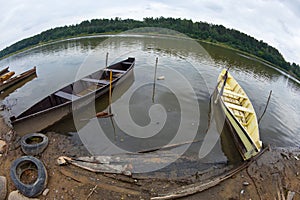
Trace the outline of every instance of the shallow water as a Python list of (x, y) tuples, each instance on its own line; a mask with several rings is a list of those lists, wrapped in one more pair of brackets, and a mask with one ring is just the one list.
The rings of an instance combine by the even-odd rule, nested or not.
[[(16, 115), (51, 93), (81, 77), (104, 67), (106, 51), (110, 53), (108, 63), (112, 63), (130, 57), (136, 57), (136, 63), (132, 80), (126, 89), (120, 85), (113, 92), (113, 102), (112, 106), (113, 118), (87, 120), (85, 116), (91, 116), (97, 111), (106, 109), (108, 101), (107, 97), (98, 100), (96, 104), (69, 117), (53, 126), (49, 130), (64, 133), (77, 132), (83, 142), (91, 153), (98, 154), (108, 154), (124, 152), (135, 152), (160, 146), (191, 141), (195, 139), (200, 142), (178, 148), (179, 154), (185, 153), (197, 156), (204, 139), (208, 123), (209, 97), (215, 86), (218, 75), (224, 67), (230, 67), (230, 71), (247, 93), (252, 102), (258, 116), (263, 112), (270, 90), (273, 90), (273, 94), (266, 113), (260, 124), (260, 131), (261, 139), (265, 145), (269, 144), (282, 147), (299, 146), (300, 114), (300, 84), (274, 69), (258, 61), (228, 49), (190, 40), (166, 37), (132, 36), (123, 35), (110, 37), (92, 37), (63, 41), (35, 48), (0, 61), (2, 67), (8, 66), (18, 73), (37, 65), (37, 77), (27, 82), (21, 87), (16, 89), (9, 94), (1, 95), (2, 101), (11, 107), (10, 114)], [(210, 154), (202, 160), (207, 163), (222, 162), (226, 159), (222, 152), (221, 143), (218, 139)], [(158, 58), (157, 77), (164, 76), (164, 80), (156, 80), (155, 90), (153, 86), (155, 65), (155, 58)], [(214, 137), (218, 137), (218, 133)]]

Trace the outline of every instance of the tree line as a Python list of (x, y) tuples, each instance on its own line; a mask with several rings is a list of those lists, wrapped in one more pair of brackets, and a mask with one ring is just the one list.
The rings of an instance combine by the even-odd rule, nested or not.
[(261, 40), (259, 41), (252, 37), (237, 30), (225, 28), (223, 25), (216, 25), (204, 22), (194, 22), (191, 20), (176, 18), (166, 18), (162, 17), (156, 18), (144, 18), (142, 21), (130, 19), (122, 19), (117, 17), (114, 19), (95, 19), (83, 21), (79, 24), (50, 29), (32, 37), (24, 39), (0, 51), (0, 58), (21, 50), (43, 43), (64, 38), (90, 34), (118, 33), (136, 28), (147, 27), (157, 27), (171, 29), (183, 33), (192, 38), (215, 43), (220, 43), (233, 48), (249, 53), (272, 63), (275, 65), (300, 79), (300, 67), (297, 63), (292, 63), (287, 62), (279, 51)]

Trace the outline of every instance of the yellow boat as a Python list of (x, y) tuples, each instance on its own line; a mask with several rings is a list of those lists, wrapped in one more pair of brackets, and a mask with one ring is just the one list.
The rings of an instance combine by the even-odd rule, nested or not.
[(252, 104), (250, 100), (244, 91), (234, 78), (232, 77), (225, 68), (220, 74), (218, 80), (217, 92), (217, 96), (214, 103), (219, 103), (222, 110), (225, 116), (225, 121), (230, 127), (232, 134), (234, 142), (243, 159), (247, 160), (254, 156), (260, 152), (262, 147), (262, 143), (260, 139), (257, 118), (255, 111)]

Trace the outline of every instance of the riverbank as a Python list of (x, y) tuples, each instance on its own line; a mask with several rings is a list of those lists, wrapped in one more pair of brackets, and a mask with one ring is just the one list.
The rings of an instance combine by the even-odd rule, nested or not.
[[(195, 187), (206, 181), (214, 180), (216, 177), (211, 177), (209, 173), (198, 173), (193, 176), (178, 180), (173, 180), (162, 178), (144, 178), (141, 176), (135, 176), (129, 177), (122, 175), (95, 173), (71, 165), (59, 166), (56, 162), (58, 157), (64, 155), (72, 157), (85, 156), (89, 154), (81, 144), (75, 143), (73, 137), (56, 133), (46, 133), (49, 139), (49, 144), (47, 148), (41, 155), (37, 156), (45, 164), (48, 174), (48, 181), (47, 188), (50, 190), (46, 196), (40, 195), (38, 199), (135, 199), (149, 199), (153, 197), (161, 196)], [(300, 199), (300, 149), (287, 149), (271, 148), (266, 151), (257, 159), (250, 163), (243, 169), (215, 186), (196, 194), (189, 196), (183, 198), (185, 199), (284, 199), (288, 194), (294, 194), (294, 199)], [(6, 127), (1, 118), (0, 125), (0, 138), (8, 141), (7, 151), (0, 158), (0, 176), (5, 176), (8, 181), (8, 194), (16, 189), (10, 178), (10, 167), (12, 162), (17, 158), (24, 155), (18, 143), (19, 139), (17, 135), (8, 137), (9, 127)]]

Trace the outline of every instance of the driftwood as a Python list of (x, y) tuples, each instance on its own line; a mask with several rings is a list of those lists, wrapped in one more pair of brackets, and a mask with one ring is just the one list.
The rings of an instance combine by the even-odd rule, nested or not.
[(164, 165), (169, 163), (179, 158), (180, 155), (168, 152), (158, 152), (160, 153), (136, 154), (125, 154), (106, 156), (96, 156), (84, 157), (72, 158), (64, 156), (58, 157), (57, 161), (59, 165), (71, 164), (84, 169), (94, 172), (106, 173), (119, 174), (123, 174), (130, 177), (134, 173), (139, 173), (146, 169), (151, 169), (156, 167), (159, 165)]
[(168, 149), (173, 148), (187, 144), (191, 144), (196, 143), (201, 141), (203, 140), (194, 140), (192, 141), (188, 141), (180, 143), (175, 144), (171, 144), (159, 147), (155, 147), (143, 150), (138, 151), (137, 153), (147, 153), (156, 151), (160, 150), (164, 150)]
[[(118, 161), (118, 159), (112, 159), (112, 157), (108, 156), (87, 157), (82, 157), (73, 159), (65, 156), (62, 156), (57, 159), (63, 164), (69, 163), (73, 165), (89, 171), (96, 172), (109, 173), (118, 174), (131, 175), (131, 171), (132, 167), (130, 164), (122, 164), (119, 160), (119, 164), (109, 164), (112, 162)], [(61, 160), (63, 160), (66, 162), (61, 162)]]
[(95, 185), (95, 186), (91, 191), (87, 197), (86, 200), (88, 200), (92, 195), (95, 191), (97, 187), (97, 185)]
[(201, 192), (217, 185), (223, 181), (231, 177), (241, 171), (245, 169), (251, 164), (267, 150), (269, 148), (265, 148), (261, 153), (256, 156), (249, 161), (244, 163), (240, 166), (218, 177), (211, 179), (213, 180), (209, 180), (199, 183), (197, 183), (182, 187), (175, 191), (168, 194), (165, 194), (158, 197), (152, 197), (151, 200), (160, 200), (173, 199), (188, 196), (196, 193)]
[(72, 178), (72, 179), (84, 184), (91, 184), (97, 186), (98, 188), (102, 188), (102, 189), (111, 191), (121, 193), (133, 195), (140, 195), (142, 194), (138, 191), (131, 189), (115, 186), (103, 183), (101, 181), (94, 178), (90, 178), (86, 176), (76, 173), (73, 172), (62, 168), (60, 171), (62, 174), (68, 177)]

